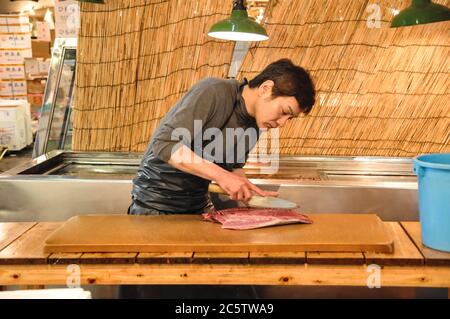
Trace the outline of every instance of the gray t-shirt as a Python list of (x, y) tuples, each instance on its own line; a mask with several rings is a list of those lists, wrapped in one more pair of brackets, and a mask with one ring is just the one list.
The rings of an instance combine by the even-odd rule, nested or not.
[(234, 169), (243, 167), (249, 152), (255, 145), (259, 137), (259, 131), (254, 118), (248, 114), (244, 101), (241, 95), (243, 88), (247, 81), (240, 83), (236, 80), (226, 80), (214, 78), (205, 78), (193, 86), (164, 117), (151, 139), (133, 183), (132, 197), (134, 202), (140, 206), (166, 213), (201, 213), (209, 203), (209, 198), (207, 189), (210, 181), (178, 170), (167, 163), (172, 153), (182, 145), (186, 145), (198, 155), (230, 171)]

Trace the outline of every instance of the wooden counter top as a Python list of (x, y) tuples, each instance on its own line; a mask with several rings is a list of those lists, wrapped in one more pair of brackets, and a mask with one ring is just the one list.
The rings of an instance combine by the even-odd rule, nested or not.
[(423, 246), (420, 239), (420, 224), (416, 222), (388, 222), (384, 224), (393, 231), (395, 251), (391, 254), (381, 253), (343, 253), (283, 252), (257, 253), (241, 251), (237, 252), (199, 252), (191, 251), (172, 253), (152, 252), (140, 253), (60, 253), (51, 254), (42, 252), (46, 237), (62, 224), (58, 222), (40, 222), (38, 223), (0, 223), (1, 234), (0, 241), (0, 285), (46, 285), (67, 284), (69, 264), (79, 267), (81, 284), (248, 284), (283, 285), (338, 285), (365, 286), (374, 264), (379, 266), (382, 286), (431, 287), (450, 287), (450, 253), (438, 252)]

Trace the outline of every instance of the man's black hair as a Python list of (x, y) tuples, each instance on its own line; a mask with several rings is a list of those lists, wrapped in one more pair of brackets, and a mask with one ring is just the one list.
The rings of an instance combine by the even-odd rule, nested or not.
[(257, 76), (249, 82), (249, 87), (254, 88), (258, 87), (267, 80), (271, 80), (275, 83), (272, 89), (272, 97), (285, 96), (291, 96), (295, 97), (303, 113), (308, 114), (311, 110), (315, 102), (315, 87), (310, 75), (306, 70), (292, 63), (292, 61), (288, 59), (281, 59), (270, 64)]

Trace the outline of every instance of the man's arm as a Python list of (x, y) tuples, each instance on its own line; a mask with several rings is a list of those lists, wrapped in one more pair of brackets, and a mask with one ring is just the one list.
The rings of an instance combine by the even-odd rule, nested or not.
[(248, 180), (245, 175), (241, 176), (230, 172), (211, 162), (200, 157), (183, 144), (173, 153), (168, 162), (170, 165), (178, 169), (187, 173), (201, 177), (208, 180), (214, 181), (220, 186), (229, 194), (231, 199), (247, 202), (253, 195), (255, 193), (261, 196), (278, 196), (276, 192), (265, 191), (259, 188)]
[(236, 168), (232, 170), (233, 174), (243, 177), (246, 177), (245, 172), (246, 171), (242, 168)]
[(152, 137), (154, 141), (153, 146), (153, 150), (155, 157), (167, 163), (176, 147), (180, 142), (190, 148), (191, 144), (195, 139), (197, 134), (204, 134), (201, 132), (196, 132), (195, 127), (195, 121), (199, 121), (202, 125), (207, 125), (218, 126), (222, 125), (221, 119), (225, 117), (226, 109), (219, 103), (222, 99), (224, 94), (222, 85), (218, 84), (208, 84), (208, 81), (204, 80), (195, 84), (183, 97), (164, 119), (154, 133)]

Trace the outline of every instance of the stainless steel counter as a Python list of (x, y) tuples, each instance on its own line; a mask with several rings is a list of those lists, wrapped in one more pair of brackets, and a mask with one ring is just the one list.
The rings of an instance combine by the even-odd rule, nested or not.
[[(246, 173), (255, 184), (263, 188), (278, 191), (282, 197), (297, 203), (301, 211), (307, 213), (376, 213), (384, 220), (418, 220), (417, 197), (417, 181), (412, 172), (412, 159), (361, 157), (285, 157), (280, 157), (279, 168), (276, 173), (266, 173), (260, 169), (266, 166), (252, 156), (245, 167)], [(0, 175), (0, 221), (26, 221), (65, 220), (71, 216), (85, 214), (125, 214), (130, 203), (131, 181), (139, 165), (141, 158), (141, 154), (105, 153), (85, 153), (53, 151), (6, 172)], [(213, 201), (217, 208), (230, 207), (237, 204), (222, 196), (213, 196)]]

